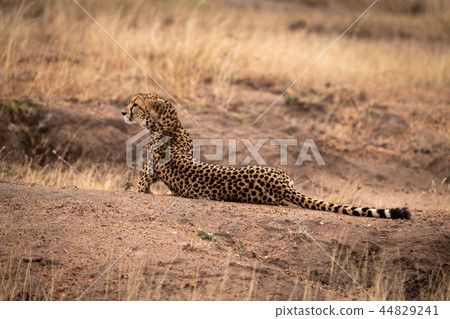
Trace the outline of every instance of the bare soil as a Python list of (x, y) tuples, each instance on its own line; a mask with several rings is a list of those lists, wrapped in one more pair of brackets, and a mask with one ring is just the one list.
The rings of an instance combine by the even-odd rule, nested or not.
[[(351, 275), (370, 291), (376, 283), (375, 275), (386, 270), (385, 279), (402, 272), (406, 299), (420, 299), (420, 290), (429, 284), (434, 271), (443, 267), (448, 271), (450, 233), (448, 229), (448, 216), (437, 217), (434, 213), (421, 212), (411, 221), (356, 218), (300, 209), (295, 207), (278, 207), (187, 199), (164, 195), (147, 195), (130, 192), (115, 192), (60, 188), (3, 181), (0, 183), (1, 195), (1, 261), (4, 266), (13, 260), (14, 268), (21, 259), (23, 268), (30, 267), (31, 286), (36, 293), (23, 297), (19, 288), (16, 298), (35, 299), (51, 287), (53, 273), (54, 299), (71, 300), (81, 297), (85, 300), (122, 299), (126, 298), (175, 300), (210, 299), (239, 300), (281, 300), (294, 299), (337, 300), (353, 298), (370, 299), (352, 281)], [(214, 235), (220, 246), (198, 236), (199, 229)], [(349, 275), (334, 265), (330, 255), (338, 260)], [(367, 264), (366, 275), (362, 277), (363, 261)], [(94, 281), (106, 271), (97, 283)], [(135, 295), (129, 292), (136, 288)]]

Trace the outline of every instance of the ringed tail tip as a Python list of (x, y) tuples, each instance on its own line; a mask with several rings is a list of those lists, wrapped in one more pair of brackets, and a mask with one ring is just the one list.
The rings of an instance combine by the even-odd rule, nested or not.
[(411, 219), (412, 217), (412, 213), (407, 207), (404, 207), (400, 208), (394, 208), (389, 210), (389, 212), (391, 216), (392, 219)]

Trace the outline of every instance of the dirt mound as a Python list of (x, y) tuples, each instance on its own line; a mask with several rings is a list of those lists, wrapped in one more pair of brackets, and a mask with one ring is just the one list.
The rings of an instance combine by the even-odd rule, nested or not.
[[(92, 191), (73, 188), (59, 188), (19, 183), (0, 182), (0, 223), (1, 227), (0, 254), (2, 283), (11, 285), (6, 298), (19, 299), (52, 299), (73, 300), (80, 297), (84, 300), (124, 299), (177, 300), (290, 300), (397, 299), (448, 299), (445, 282), (449, 280), (449, 222), (447, 214), (417, 213), (412, 221), (359, 218), (305, 210), (291, 206), (283, 208), (272, 206), (230, 203), (123, 192)], [(23, 280), (28, 268), (28, 279), (25, 289)], [(199, 230), (211, 235), (199, 236)], [(333, 257), (343, 269), (333, 262)], [(11, 292), (14, 283), (17, 290)]]
[(26, 156), (34, 159), (37, 163), (42, 165), (57, 160), (54, 151), (68, 161), (73, 162), (81, 158), (94, 162), (109, 161), (107, 162), (120, 161), (125, 162), (125, 142), (132, 133), (138, 131), (137, 127), (127, 126), (118, 115), (114, 118), (97, 116), (88, 114), (84, 111), (77, 111), (76, 105), (70, 110), (51, 108), (25, 101), (8, 100), (1, 102), (0, 115), (0, 145), (6, 147), (6, 152), (10, 152), (9, 158), (23, 161)]

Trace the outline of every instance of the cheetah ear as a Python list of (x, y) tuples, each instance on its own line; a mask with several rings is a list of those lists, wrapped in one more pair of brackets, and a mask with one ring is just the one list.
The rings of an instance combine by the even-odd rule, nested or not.
[(158, 99), (154, 104), (154, 109), (158, 114), (158, 116), (162, 114), (166, 111), (168, 106), (168, 102), (162, 99)]
[(156, 103), (155, 101), (147, 97), (144, 100), (144, 107), (145, 111), (149, 113), (153, 118), (158, 118), (159, 116)]
[(158, 99), (155, 103), (154, 105), (156, 110), (158, 111), (156, 112), (161, 112), (166, 106), (166, 101), (162, 99)]

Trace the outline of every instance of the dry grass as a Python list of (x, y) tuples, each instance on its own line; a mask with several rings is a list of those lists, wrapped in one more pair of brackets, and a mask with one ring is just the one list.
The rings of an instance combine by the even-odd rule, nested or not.
[[(361, 258), (356, 260), (352, 254), (355, 247), (345, 247), (337, 245), (332, 254), (333, 258), (357, 281), (357, 286), (334, 262), (330, 262), (329, 270), (324, 272), (322, 278), (317, 278), (317, 275), (311, 276), (311, 271), (307, 271), (302, 278), (293, 278), (294, 285), (291, 289), (289, 300), (295, 301), (302, 300), (317, 300), (320, 292), (328, 291), (342, 300), (370, 300), (370, 296), (379, 301), (395, 300), (400, 301), (409, 299), (405, 293), (408, 289), (406, 285), (406, 274), (404, 270), (398, 269), (394, 272), (392, 266), (387, 266), (383, 257), (379, 258), (367, 247), (362, 252)], [(11, 258), (8, 262), (4, 263), (0, 271), (0, 300), (54, 300), (57, 290), (65, 287), (57, 287), (57, 282), (61, 277), (60, 270), (56, 270), (49, 274), (41, 272), (35, 273), (30, 272), (31, 263)], [(154, 273), (144, 274), (144, 266), (142, 262), (134, 263), (119, 264), (117, 274), (108, 276), (100, 280), (98, 285), (103, 286), (104, 292), (102, 300), (162, 300), (161, 289), (167, 282), (171, 269), (170, 264), (164, 273), (158, 275)], [(443, 265), (438, 265), (435, 270), (423, 279), (427, 282), (416, 293), (417, 297), (422, 300), (448, 301), (450, 294), (450, 283), (448, 269)], [(202, 300), (221, 300), (225, 289), (230, 287), (229, 276), (244, 276), (244, 273), (230, 274), (229, 258), (225, 258), (221, 276), (207, 288)], [(236, 286), (234, 296), (241, 295), (239, 300), (255, 300), (255, 291), (263, 288), (258, 286), (260, 274), (256, 273), (258, 265), (255, 261), (251, 278), (248, 282), (248, 288), (240, 293), (236, 293), (241, 287)], [(198, 276), (190, 284), (194, 288), (171, 295), (170, 300), (198, 300), (198, 284), (201, 280)], [(271, 300), (274, 292), (268, 291), (265, 300)], [(229, 290), (226, 295), (230, 296)]]
[[(181, 103), (190, 105), (227, 104), (233, 96), (233, 82), (249, 78), (262, 79), (281, 89), (295, 79), (337, 36), (357, 16), (361, 6), (355, 7), (352, 1), (343, 1), (338, 8), (357, 8), (333, 13), (328, 10), (313, 10), (308, 7), (298, 10), (267, 9), (255, 10), (208, 2), (155, 1), (151, 3), (140, 1), (83, 1), (82, 4), (115, 39), (166, 89)], [(5, 48), (0, 55), (1, 83), (1, 96), (27, 98), (47, 103), (70, 98), (87, 99), (120, 99), (137, 91), (161, 91), (111, 39), (72, 1), (51, 1), (42, 0), (34, 2), (7, 1), (0, 12), (0, 44)], [(343, 38), (308, 74), (298, 86), (326, 81), (336, 83), (370, 83), (378, 85), (446, 87), (450, 84), (449, 47), (447, 43), (449, 11), (445, 1), (439, 1), (441, 8), (426, 1), (426, 11), (419, 15), (398, 12), (389, 14), (380, 10), (372, 10), (352, 31), (356, 36)], [(291, 31), (289, 25), (301, 19), (308, 27)], [(411, 32), (405, 40), (404, 30)]]
[[(357, 286), (352, 280), (343, 285), (340, 279), (347, 277), (335, 263), (331, 263), (327, 275), (328, 289), (340, 290), (348, 295), (349, 299), (355, 298), (357, 300), (370, 300), (368, 294), (376, 300), (410, 300), (406, 294), (407, 290), (411, 293), (411, 287), (407, 287), (407, 270), (401, 269), (400, 265), (386, 265), (386, 260), (390, 259), (382, 255), (378, 256), (378, 252), (365, 245), (364, 249), (360, 251), (358, 258), (355, 258), (355, 251), (358, 251), (357, 244), (349, 247), (337, 244), (331, 256), (358, 282)], [(449, 300), (450, 292), (450, 285), (448, 268), (445, 264), (441, 264), (436, 267), (434, 271), (424, 276), (423, 281), (427, 283), (426, 286), (422, 284), (418, 291), (414, 291), (420, 300)], [(346, 241), (347, 233), (341, 234), (341, 240)], [(398, 256), (400, 259), (400, 252)]]
[(434, 205), (435, 211), (439, 213), (447, 213), (450, 206), (450, 183), (448, 182), (448, 178), (444, 178), (440, 183), (435, 183), (434, 179), (431, 183), (431, 186), (427, 194), (423, 194), (430, 197)]
[(31, 271), (32, 262), (30, 258), (26, 259), (27, 256), (20, 256), (16, 259), (14, 255), (10, 255), (8, 260), (0, 265), (0, 300), (5, 301), (22, 300), (20, 301), (29, 300), (37, 301), (35, 300), (53, 300), (57, 288), (56, 286), (56, 282), (60, 275), (59, 271), (55, 271), (53, 265), (51, 267), (51, 273), (46, 273), (42, 271), (34, 272)]
[(38, 166), (31, 160), (27, 160), (24, 165), (11, 163), (0, 160), (0, 179), (7, 180), (14, 180), (32, 183), (36, 183), (53, 186), (64, 187), (75, 187), (85, 189), (96, 189), (111, 190), (130, 189), (135, 190), (138, 181), (137, 172), (133, 169), (127, 168), (122, 165), (113, 166), (106, 163), (88, 165), (86, 162), (80, 161), (68, 167), (67, 164), (59, 162), (49, 164), (43, 167)]
[(131, 189), (135, 190), (138, 180), (138, 172), (135, 170), (122, 165), (112, 165), (109, 163), (92, 163), (80, 160), (75, 163), (71, 164), (66, 161), (60, 156), (58, 161), (48, 164), (43, 167), (37, 164), (33, 158), (26, 158), (23, 164), (8, 160), (9, 155), (3, 147), (0, 151), (0, 179), (5, 180), (12, 180), (30, 183), (36, 183), (53, 186), (64, 187), (74, 187), (86, 189), (99, 189), (108, 190)]

